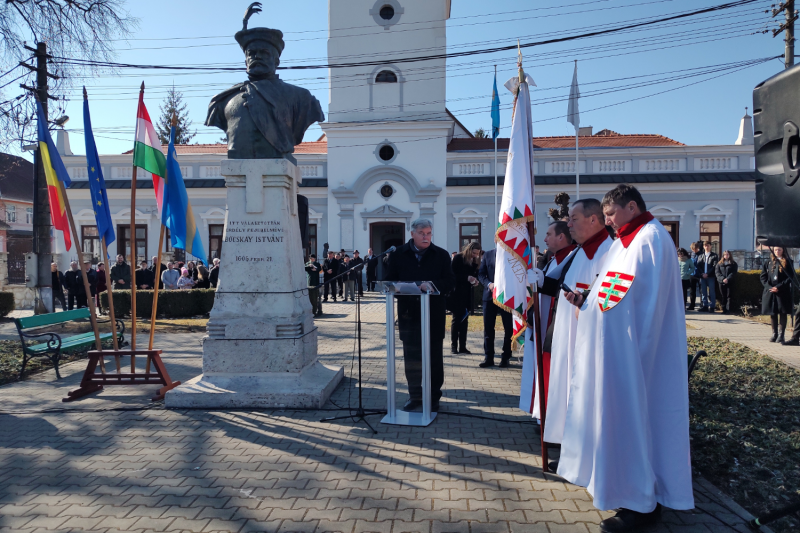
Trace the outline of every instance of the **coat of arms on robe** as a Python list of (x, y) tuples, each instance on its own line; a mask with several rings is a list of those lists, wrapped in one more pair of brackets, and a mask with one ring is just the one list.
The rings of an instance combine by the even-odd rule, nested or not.
[(604, 277), (598, 295), (599, 304), (601, 311), (605, 312), (615, 307), (626, 295), (634, 280), (635, 276), (623, 273), (608, 271)]

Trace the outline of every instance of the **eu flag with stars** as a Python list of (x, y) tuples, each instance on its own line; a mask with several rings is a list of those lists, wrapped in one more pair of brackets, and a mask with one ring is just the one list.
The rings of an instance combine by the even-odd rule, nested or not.
[(115, 240), (115, 235), (109, 205), (106, 188), (92, 131), (88, 101), (84, 88), (84, 101), (83, 110), (85, 143), (88, 174), (93, 208), (98, 232), (98, 236), (101, 240), (105, 238), (106, 248)]

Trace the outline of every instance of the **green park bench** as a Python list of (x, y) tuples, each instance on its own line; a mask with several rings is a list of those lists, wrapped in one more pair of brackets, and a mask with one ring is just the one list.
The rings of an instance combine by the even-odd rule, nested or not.
[[(81, 333), (69, 336), (63, 336), (53, 332), (31, 333), (30, 330), (38, 330), (43, 327), (57, 325), (75, 321), (90, 321), (90, 308), (81, 308), (76, 310), (38, 315), (14, 319), (21, 341), (23, 353), (23, 359), (19, 379), (22, 379), (28, 361), (33, 358), (46, 357), (51, 360), (55, 369), (57, 379), (61, 378), (58, 365), (63, 352), (93, 346), (95, 342), (94, 332)], [(120, 320), (116, 320), (118, 337), (120, 346), (124, 341), (124, 323)], [(113, 332), (100, 333), (101, 340), (112, 339)], [(37, 344), (27, 344), (33, 339), (43, 338), (48, 337), (45, 341)], [(109, 323), (110, 319), (98, 320), (98, 324)]]

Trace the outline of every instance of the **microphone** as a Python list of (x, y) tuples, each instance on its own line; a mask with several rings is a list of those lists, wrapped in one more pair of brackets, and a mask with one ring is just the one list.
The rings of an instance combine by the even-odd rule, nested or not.
[(384, 252), (385, 254), (392, 253), (396, 251), (396, 247), (394, 246), (392, 246)]

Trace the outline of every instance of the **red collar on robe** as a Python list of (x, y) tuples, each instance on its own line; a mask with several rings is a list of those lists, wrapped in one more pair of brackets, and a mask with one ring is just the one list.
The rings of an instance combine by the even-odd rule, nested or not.
[(569, 254), (571, 252), (576, 248), (576, 244), (572, 244), (556, 252), (554, 257), (557, 264), (560, 264)]
[(621, 241), (624, 247), (627, 248), (644, 225), (654, 219), (654, 216), (648, 211), (644, 212), (619, 229), (618, 233), (618, 237)]
[(608, 232), (607, 232), (604, 226), (604, 228), (599, 231), (585, 242), (583, 243), (582, 247), (588, 259), (592, 260), (599, 247), (605, 240), (609, 238)]

